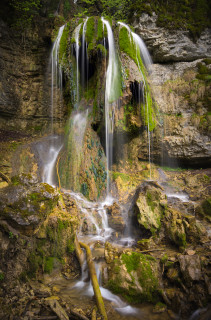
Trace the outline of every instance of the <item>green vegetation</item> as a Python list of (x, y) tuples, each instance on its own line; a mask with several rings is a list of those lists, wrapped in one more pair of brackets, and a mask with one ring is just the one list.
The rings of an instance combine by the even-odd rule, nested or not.
[(155, 113), (152, 98), (150, 89), (148, 83), (147, 84), (146, 70), (143, 64), (140, 54), (139, 50), (137, 50), (136, 45), (130, 37), (128, 31), (125, 27), (120, 27), (119, 36), (119, 44), (120, 50), (124, 52), (131, 58), (132, 58), (137, 65), (141, 73), (143, 78), (143, 82), (145, 83), (145, 97), (146, 105), (141, 104), (141, 116), (144, 123), (144, 125), (148, 126), (149, 124), (149, 130), (151, 131), (155, 128), (156, 124), (155, 117)]
[(196, 76), (197, 79), (205, 81), (209, 81), (210, 83), (211, 79), (211, 70), (206, 66), (210, 64), (209, 63), (211, 59), (204, 59), (204, 61), (202, 61), (206, 64), (200, 63), (197, 64), (198, 70), (198, 74)]
[[(159, 283), (158, 282), (157, 265), (156, 259), (148, 255), (144, 255), (140, 253), (136, 252), (126, 253), (121, 255), (121, 259), (115, 259), (113, 263), (113, 271), (115, 274), (115, 278), (111, 279), (108, 284), (110, 289), (115, 293), (120, 294), (130, 302), (137, 303), (146, 301), (151, 302), (157, 302), (159, 293), (158, 287)], [(122, 275), (122, 271), (126, 269), (123, 266), (124, 264), (127, 271), (130, 276), (131, 280), (130, 281), (128, 276), (126, 280), (125, 279), (125, 271)], [(142, 290), (137, 290), (136, 280), (137, 282), (137, 279)], [(127, 282), (127, 285), (123, 285), (125, 281)]]
[(67, 24), (64, 29), (63, 32), (60, 42), (59, 49), (59, 61), (63, 66), (63, 64), (67, 64), (68, 63), (67, 56), (67, 48), (68, 42), (69, 28), (69, 24)]
[(54, 257), (48, 257), (45, 262), (44, 267), (44, 271), (45, 273), (49, 273), (50, 274), (52, 272), (54, 264)]
[(15, 27), (15, 29), (19, 30), (22, 32), (31, 27), (32, 21), (35, 15), (37, 15), (41, 6), (41, 1), (39, 0), (9, 0), (9, 3), (14, 10), (14, 20), (13, 27)]
[(135, 0), (133, 1), (128, 1), (128, 7), (129, 21), (133, 21), (135, 13), (138, 17), (144, 12), (145, 12), (151, 15), (153, 11), (158, 15), (158, 19), (157, 24), (162, 27), (172, 29), (184, 29), (189, 30), (190, 34), (195, 38), (199, 36), (202, 31), (207, 27), (211, 26), (210, 18), (211, 16), (211, 4), (209, 0), (169, 0), (168, 3), (162, 0), (142, 1), (144, 0)]
[(104, 36), (103, 29), (103, 23), (101, 19), (101, 18), (98, 19), (97, 34), (97, 41), (102, 41)]
[(122, 180), (122, 181), (126, 182), (131, 180), (130, 176), (127, 174), (126, 174), (119, 172), (112, 172), (112, 176), (115, 181), (119, 176)]
[(4, 273), (2, 272), (0, 272), (0, 281), (3, 281), (4, 279)]

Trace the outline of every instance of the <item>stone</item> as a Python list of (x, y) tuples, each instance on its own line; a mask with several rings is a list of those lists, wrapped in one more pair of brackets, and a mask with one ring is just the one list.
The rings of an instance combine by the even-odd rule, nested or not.
[(143, 39), (145, 41), (148, 48), (152, 53), (153, 61), (160, 62), (187, 61), (191, 61), (202, 58), (209, 57), (211, 49), (211, 33), (210, 29), (207, 29), (202, 32), (200, 38), (195, 42), (190, 39), (188, 31), (184, 30), (169, 30), (166, 28), (158, 27), (156, 23), (158, 16), (154, 13), (150, 15), (144, 12), (139, 18), (137, 23), (134, 23), (135, 30)]
[(124, 297), (130, 301), (132, 298), (133, 303), (138, 303), (146, 301), (156, 301), (158, 296), (159, 280), (159, 267), (157, 261), (153, 257), (136, 252), (127, 252), (122, 254), (119, 258), (114, 260), (109, 271), (109, 278), (108, 285), (111, 290), (115, 293), (119, 293), (124, 295)]
[(161, 223), (162, 211), (163, 213), (162, 204), (160, 207), (160, 201), (164, 200), (165, 196), (160, 189), (160, 188), (148, 185), (144, 188), (143, 189), (139, 194), (136, 201), (137, 213), (137, 219), (139, 224), (146, 229), (151, 231), (153, 233), (160, 229)]
[(122, 211), (119, 205), (115, 202), (110, 206), (107, 206), (106, 208), (108, 215), (108, 222), (110, 227), (119, 232), (123, 232), (125, 228), (125, 222), (122, 216)]
[(180, 268), (183, 275), (187, 282), (197, 281), (201, 280), (202, 276), (202, 274), (200, 258), (198, 255), (191, 256), (185, 255), (180, 255), (178, 258), (180, 264)]

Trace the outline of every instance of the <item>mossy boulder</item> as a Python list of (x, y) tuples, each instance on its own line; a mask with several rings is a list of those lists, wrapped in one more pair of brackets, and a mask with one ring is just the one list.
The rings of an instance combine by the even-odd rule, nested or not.
[(183, 223), (183, 217), (182, 217), (180, 212), (177, 211), (172, 208), (167, 208), (165, 211), (165, 219), (164, 223), (165, 227), (166, 235), (168, 239), (178, 246), (182, 248), (185, 248), (187, 241), (186, 236), (185, 227)]
[(0, 208), (1, 213), (0, 215), (0, 219), (6, 220), (9, 224), (13, 226), (21, 232), (28, 235), (33, 234), (38, 225), (46, 219), (48, 214), (51, 212), (56, 205), (58, 201), (59, 196), (57, 192), (49, 185), (44, 183), (38, 184), (39, 183), (32, 184), (33, 179), (30, 175), (28, 179), (26, 174), (21, 176), (13, 177), (12, 180), (12, 184), (5, 188), (0, 191)]
[(26, 180), (26, 176), (21, 176), (12, 178), (12, 184), (0, 191), (0, 257), (1, 255), (0, 267), (3, 271), (5, 276), (3, 280), (9, 284), (15, 280), (26, 281), (28, 277), (35, 278), (42, 277), (42, 273), (50, 273), (55, 269), (64, 269), (67, 265), (72, 264), (67, 269), (70, 274), (74, 268), (77, 268), (77, 263), (74, 258), (73, 254), (75, 249), (74, 241), (75, 237), (75, 232), (78, 223), (76, 218), (77, 212), (77, 207), (72, 207), (68, 213), (62, 204), (61, 195), (50, 186), (46, 184), (33, 183), (31, 179)]
[(205, 218), (211, 222), (211, 197), (210, 197), (206, 199), (202, 201), (202, 202), (196, 209), (196, 213), (200, 216), (201, 216)]
[(161, 225), (161, 220), (163, 213), (163, 204), (165, 201), (165, 195), (159, 187), (156, 187), (148, 185), (140, 192), (136, 201), (137, 217), (139, 225), (140, 225), (146, 229), (151, 231), (153, 235), (156, 231), (160, 229)]
[(170, 207), (165, 207), (165, 213), (163, 223), (165, 230), (165, 234), (166, 238), (173, 242), (177, 246), (178, 246), (182, 249), (186, 248), (187, 243), (202, 243), (207, 241), (207, 234), (206, 230), (200, 222), (196, 221), (195, 217), (190, 215), (185, 215), (178, 211)]
[(111, 268), (109, 272), (109, 277), (108, 286), (114, 293), (123, 295), (122, 296), (130, 302), (135, 303), (140, 303), (145, 301), (152, 302), (158, 302), (159, 298), (159, 266), (157, 262), (153, 257), (136, 252), (129, 252), (122, 253), (120, 257), (115, 259), (112, 263)]

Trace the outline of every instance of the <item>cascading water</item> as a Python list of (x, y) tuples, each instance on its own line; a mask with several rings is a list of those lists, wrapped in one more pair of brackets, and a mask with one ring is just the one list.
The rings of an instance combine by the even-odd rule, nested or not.
[(76, 102), (78, 108), (79, 98), (79, 51), (80, 47), (79, 42), (80, 31), (82, 23), (81, 23), (76, 27), (75, 32), (75, 44), (76, 60)]
[(88, 79), (88, 60), (87, 48), (87, 44), (85, 39), (87, 23), (88, 22), (88, 18), (87, 16), (83, 25), (82, 40), (82, 64), (81, 73), (82, 83), (83, 89), (85, 86), (85, 82), (87, 79), (85, 79), (85, 75), (86, 75)]
[[(152, 60), (148, 51), (142, 39), (136, 33), (132, 32), (132, 31), (128, 25), (122, 22), (118, 22), (119, 25), (126, 28), (129, 34), (130, 40), (131, 43), (133, 41), (136, 47), (136, 58), (138, 65), (138, 67), (142, 77), (144, 88), (144, 93), (143, 106), (144, 110), (146, 105), (147, 111), (146, 109), (147, 118), (147, 125), (148, 145), (148, 156), (150, 175), (150, 180), (151, 178), (151, 140), (150, 127), (149, 108), (147, 96), (148, 94), (145, 78), (143, 72), (142, 72), (138, 57), (138, 49), (140, 54), (140, 55), (145, 66), (148, 71), (150, 71), (151, 63), (152, 65)], [(140, 105), (140, 101), (139, 99), (139, 103)]]
[(114, 122), (115, 110), (117, 105), (117, 101), (120, 95), (120, 91), (118, 88), (120, 79), (119, 78), (119, 74), (118, 61), (115, 49), (115, 45), (113, 33), (112, 29), (108, 21), (101, 17), (104, 26), (106, 26), (108, 35), (109, 57), (107, 70), (106, 73), (106, 78), (105, 101), (105, 115), (106, 137), (106, 146), (107, 168), (107, 196), (110, 192), (110, 182), (109, 169), (111, 168), (113, 161), (113, 140)]
[[(63, 25), (59, 30), (58, 34), (53, 46), (51, 54), (51, 129), (53, 134), (54, 130), (53, 123), (55, 106), (58, 101), (58, 89), (59, 91), (59, 98), (61, 104), (62, 98), (62, 71), (61, 67), (59, 63), (59, 47), (61, 39), (64, 29), (65, 25)], [(53, 135), (49, 140), (49, 150), (46, 157), (44, 161), (43, 170), (42, 181), (47, 183), (54, 186), (54, 170), (57, 158), (60, 151), (62, 147), (62, 145), (60, 137)]]

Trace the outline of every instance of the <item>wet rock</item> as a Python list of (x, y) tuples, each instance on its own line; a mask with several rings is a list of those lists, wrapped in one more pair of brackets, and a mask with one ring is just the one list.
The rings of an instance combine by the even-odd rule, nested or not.
[(160, 188), (152, 186), (145, 186), (141, 192), (140, 192), (136, 201), (137, 215), (137, 219), (139, 224), (146, 229), (151, 231), (151, 233), (153, 233), (157, 231), (161, 226), (161, 219), (163, 211), (163, 208), (159, 201), (165, 200), (165, 196), (160, 189)]
[(210, 33), (209, 29), (204, 30), (196, 43), (190, 39), (188, 31), (182, 30), (169, 30), (165, 28), (158, 27), (156, 24), (157, 16), (154, 12), (151, 16), (143, 12), (139, 19), (139, 23), (135, 24), (136, 31), (146, 42), (147, 46), (153, 54), (153, 60), (157, 62), (180, 61), (191, 61), (205, 57), (209, 57), (209, 53), (211, 49)]
[(58, 195), (54, 189), (50, 186), (44, 183), (40, 184), (32, 184), (32, 180), (26, 180), (25, 175), (24, 178), (20, 177), (14, 177), (12, 180), (13, 184), (5, 188), (0, 191), (0, 202), (1, 214), (0, 219), (6, 221), (10, 225), (14, 227), (23, 233), (28, 235), (32, 234), (38, 226), (47, 216), (52, 210), (54, 206), (56, 206), (58, 199)]
[(180, 264), (180, 268), (183, 275), (187, 282), (189, 283), (193, 281), (197, 281), (201, 280), (202, 276), (202, 274), (200, 258), (198, 255), (192, 256), (184, 255), (180, 255), (178, 258)]
[(108, 215), (108, 222), (110, 227), (119, 232), (123, 232), (125, 228), (125, 222), (122, 216), (122, 212), (120, 207), (115, 201), (111, 206), (107, 206), (106, 208)]
[(109, 278), (108, 285), (111, 290), (115, 293), (123, 294), (126, 299), (131, 300), (135, 303), (143, 301), (157, 301), (159, 294), (158, 295), (159, 281), (159, 267), (157, 261), (153, 257), (136, 252), (126, 252), (121, 255), (118, 259), (114, 259), (109, 272)]

